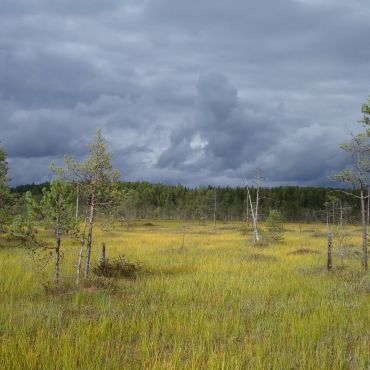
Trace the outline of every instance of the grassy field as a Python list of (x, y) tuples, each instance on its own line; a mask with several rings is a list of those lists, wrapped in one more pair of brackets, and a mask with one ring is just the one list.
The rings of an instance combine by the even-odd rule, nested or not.
[[(213, 233), (211, 224), (201, 225), (182, 222), (167, 222), (152, 220), (139, 222), (130, 227), (118, 227), (108, 232), (96, 231), (92, 261), (97, 262), (100, 242), (105, 241), (107, 246), (107, 258), (125, 254), (129, 260), (141, 262), (145, 269), (135, 280), (95, 278), (76, 289), (74, 285), (75, 266), (79, 248), (78, 243), (67, 239), (63, 241), (64, 257), (62, 268), (64, 279), (59, 287), (52, 283), (53, 271), (52, 261), (42, 270), (42, 262), (20, 247), (11, 246), (2, 241), (0, 251), (0, 369), (13, 369), (370, 369), (370, 277), (360, 272), (361, 262), (353, 246), (341, 269), (335, 249), (335, 268), (329, 273), (325, 270), (326, 256), (325, 225), (302, 225), (301, 233), (298, 225), (286, 225), (285, 241), (280, 244), (256, 247), (249, 244), (240, 223), (219, 224), (217, 232)], [(352, 226), (348, 241), (359, 248), (358, 227)]]

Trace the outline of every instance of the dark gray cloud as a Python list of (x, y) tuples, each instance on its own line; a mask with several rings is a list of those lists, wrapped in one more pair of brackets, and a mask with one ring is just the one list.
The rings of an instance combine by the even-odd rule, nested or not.
[(327, 175), (343, 167), (348, 160), (337, 146), (349, 137), (349, 132), (359, 130), (360, 107), (370, 91), (368, 82), (370, 50), (367, 46), (370, 29), (370, 6), (367, 0), (280, 0), (244, 1), (211, 0), (178, 2), (171, 0), (82, 0), (78, 1), (62, 0), (2, 0), (0, 4), (0, 115), (1, 141), (8, 151), (13, 184), (32, 181), (43, 181), (49, 177), (48, 167), (51, 160), (60, 160), (65, 152), (82, 159), (86, 153), (86, 145), (96, 128), (101, 128), (109, 140), (115, 165), (120, 168), (124, 179), (181, 182), (191, 185), (206, 184), (241, 184), (243, 175), (251, 176), (257, 166), (264, 168), (269, 183), (327, 184)]

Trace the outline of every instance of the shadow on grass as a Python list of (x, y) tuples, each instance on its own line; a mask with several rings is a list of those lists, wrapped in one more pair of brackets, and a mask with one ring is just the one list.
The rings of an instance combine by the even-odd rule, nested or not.
[(314, 250), (305, 248), (301, 248), (287, 253), (287, 255), (311, 255), (313, 254), (316, 255), (321, 253), (317, 250)]
[(368, 289), (368, 292), (370, 292), (370, 277), (362, 272), (362, 271), (351, 266), (346, 265), (340, 266), (334, 266), (329, 272), (326, 267), (327, 266), (316, 266), (302, 267), (298, 268), (298, 272), (303, 275), (318, 276), (326, 276), (337, 280), (346, 283), (350, 283), (354, 288), (358, 287), (360, 290), (364, 290)]
[(146, 227), (155, 227), (156, 225), (150, 222), (144, 222), (146, 223), (141, 224), (141, 226)]
[(253, 262), (275, 262), (277, 261), (277, 257), (272, 255), (266, 255), (257, 253), (241, 257), (242, 261)]
[(185, 274), (193, 273), (196, 269), (195, 265), (191, 264), (178, 264), (176, 265), (165, 266), (161, 266), (154, 268), (150, 269), (148, 273), (149, 276), (177, 276)]
[(25, 248), (26, 246), (24, 240), (25, 239), (15, 237), (11, 235), (7, 234), (1, 234), (0, 237), (0, 249), (8, 249), (21, 248)]
[(311, 237), (316, 238), (322, 238), (327, 237), (328, 233), (324, 231), (321, 231), (318, 230), (314, 231), (311, 235)]
[(93, 278), (85, 279), (81, 280), (79, 284), (75, 283), (75, 278), (66, 278), (62, 279), (58, 282), (54, 280), (55, 281), (48, 281), (43, 284), (43, 288), (45, 295), (49, 296), (58, 297), (64, 297), (73, 295), (78, 292), (84, 292), (93, 293), (102, 290), (112, 293), (117, 293), (118, 288), (113, 279), (104, 278), (100, 277), (95, 277)]

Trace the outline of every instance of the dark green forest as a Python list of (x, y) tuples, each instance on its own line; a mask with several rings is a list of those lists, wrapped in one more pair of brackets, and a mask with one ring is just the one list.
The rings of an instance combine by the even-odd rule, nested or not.
[[(251, 214), (247, 201), (247, 191), (245, 187), (205, 187), (191, 188), (180, 185), (172, 185), (144, 182), (120, 182), (119, 187), (126, 196), (122, 200), (122, 216), (129, 218), (197, 219), (204, 220), (212, 218), (215, 209), (217, 220), (245, 220)], [(342, 192), (343, 189), (323, 187), (280, 186), (260, 188), (260, 206), (259, 215), (260, 219), (265, 219), (270, 209), (279, 210), (287, 222), (325, 222), (329, 216), (330, 223), (339, 216), (339, 203), (345, 209), (346, 219), (350, 222), (358, 221), (359, 214), (359, 200)], [(20, 194), (30, 191), (36, 199), (42, 197), (42, 188), (49, 188), (49, 183), (20, 185), (12, 189), (13, 193)], [(251, 198), (255, 198), (256, 189), (251, 187)], [(335, 196), (336, 202), (332, 203)], [(356, 191), (347, 191), (353, 193)]]

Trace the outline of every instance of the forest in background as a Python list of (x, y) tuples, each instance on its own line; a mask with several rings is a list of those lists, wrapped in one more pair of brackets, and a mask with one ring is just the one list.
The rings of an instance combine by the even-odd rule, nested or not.
[[(120, 182), (119, 187), (126, 195), (122, 202), (121, 212), (123, 217), (133, 219), (151, 218), (205, 220), (212, 219), (216, 201), (216, 216), (218, 220), (245, 220), (251, 217), (247, 199), (247, 191), (245, 187), (202, 187), (192, 188), (181, 185), (170, 185), (158, 183), (140, 182)], [(328, 217), (330, 221), (335, 223), (335, 218), (339, 216), (337, 211), (333, 212), (331, 199), (333, 195), (345, 205), (347, 211), (346, 218), (348, 222), (357, 222), (359, 218), (359, 200), (342, 192), (343, 189), (323, 187), (281, 186), (277, 187), (265, 187), (261, 189), (260, 210), (259, 217), (264, 220), (268, 215), (270, 209), (277, 209), (287, 222), (326, 222)], [(36, 199), (42, 198), (42, 188), (49, 189), (50, 183), (20, 185), (12, 188), (13, 193), (20, 194), (30, 191)], [(255, 197), (256, 188), (250, 187), (251, 197)], [(345, 190), (350, 193), (357, 194), (356, 190)]]

